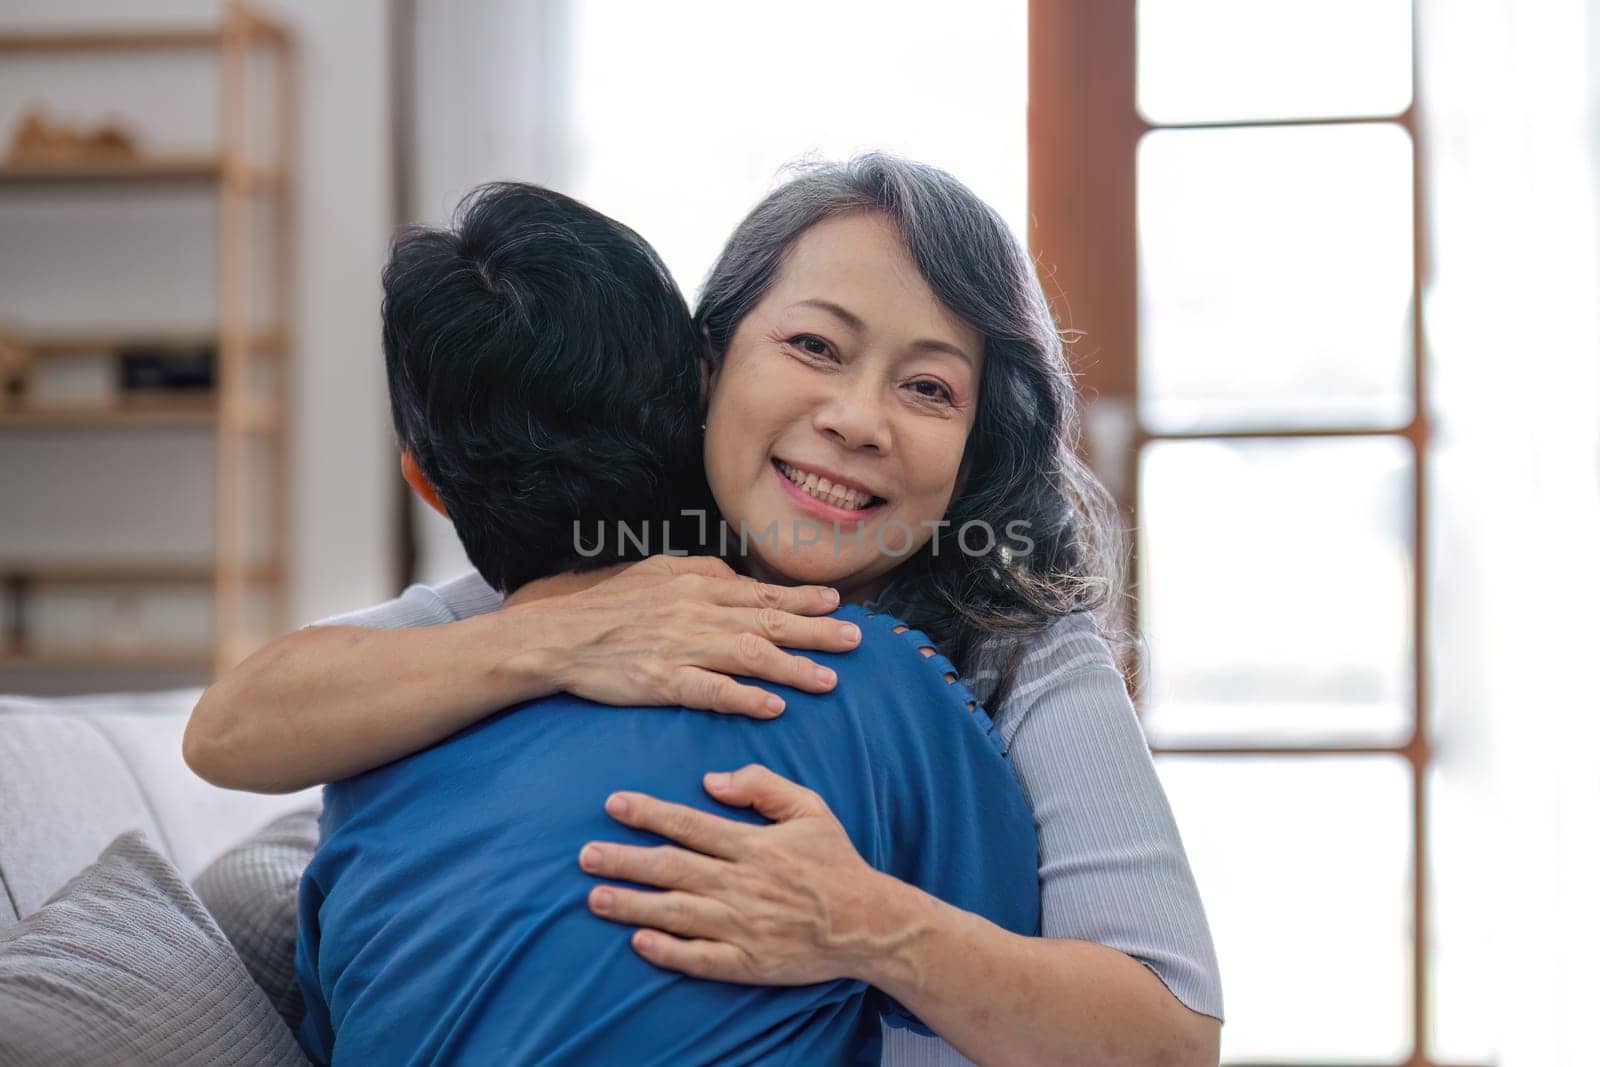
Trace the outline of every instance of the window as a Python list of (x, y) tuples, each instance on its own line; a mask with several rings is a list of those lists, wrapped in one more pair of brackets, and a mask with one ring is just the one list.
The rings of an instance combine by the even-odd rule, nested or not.
[(1219, 948), (1228, 1007), (1223, 1056), (1228, 1062), (1436, 1064), (1431, 977), (1427, 559), (1430, 442), (1420, 292), (1417, 112), (1413, 104), (1413, 12), (1405, 0), (1101, 4), (1090, 0), (1035, 0), (1031, 7), (1030, 162), (1034, 248), (1064, 324), (1085, 331), (1073, 355), (1087, 401), (1086, 450), (1137, 527), (1138, 622), (1149, 649), (1138, 702), (1197, 874)]

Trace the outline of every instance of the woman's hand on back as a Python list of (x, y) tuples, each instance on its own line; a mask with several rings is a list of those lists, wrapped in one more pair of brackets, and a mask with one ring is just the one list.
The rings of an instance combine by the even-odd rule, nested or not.
[(757, 686), (735, 680), (735, 674), (811, 692), (827, 692), (835, 683), (833, 672), (785, 649), (843, 652), (854, 648), (861, 638), (857, 626), (826, 617), (839, 604), (836, 590), (819, 586), (777, 586), (741, 576), (716, 558), (661, 555), (627, 566), (580, 592), (531, 600), (520, 591), (508, 597), (502, 613), (536, 612), (541, 633), (555, 636), (507, 664), (512, 671), (525, 670), (554, 683), (554, 688), (597, 702), (614, 705), (672, 705), (766, 719), (782, 712), (782, 699)]

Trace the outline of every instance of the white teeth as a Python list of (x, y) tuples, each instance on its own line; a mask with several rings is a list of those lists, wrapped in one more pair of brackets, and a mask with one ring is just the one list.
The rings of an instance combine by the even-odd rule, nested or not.
[(779, 461), (779, 469), (791, 482), (813, 497), (846, 510), (861, 510), (871, 502), (872, 496), (841, 486), (837, 486), (826, 479), (808, 472), (803, 473), (785, 462)]

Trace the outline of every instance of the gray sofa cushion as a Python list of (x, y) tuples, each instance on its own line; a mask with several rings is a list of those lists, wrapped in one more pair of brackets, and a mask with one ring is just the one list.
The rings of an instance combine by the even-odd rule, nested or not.
[(298, 1045), (208, 913), (174, 867), (138, 831), (121, 833), (95, 862), (50, 897), (43, 907), (0, 934), (0, 1067), (32, 1067), (43, 1064), (105, 1065), (146, 1064), (305, 1064)]
[(281, 816), (215, 860), (194, 880), (195, 891), (239, 954), (250, 975), (264, 991), (290, 1028), (297, 1027), (306, 1009), (294, 970), (299, 880), (315, 850), (319, 834), (316, 807)]

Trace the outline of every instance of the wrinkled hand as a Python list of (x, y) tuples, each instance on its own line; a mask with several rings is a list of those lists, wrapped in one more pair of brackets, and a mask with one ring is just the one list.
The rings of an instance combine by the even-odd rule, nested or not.
[(696, 977), (748, 984), (793, 985), (862, 976), (868, 962), (888, 949), (888, 939), (874, 927), (886, 895), (899, 883), (869, 866), (856, 851), (842, 825), (819, 795), (756, 764), (733, 773), (706, 775), (705, 788), (715, 799), (734, 807), (751, 807), (773, 822), (760, 827), (629, 791), (611, 795), (605, 809), (618, 821), (683, 844), (647, 847), (591, 842), (580, 852), (580, 866), (593, 875), (659, 887), (662, 892), (603, 885), (592, 890), (588, 902), (593, 913), (618, 923), (644, 927), (633, 935), (633, 948), (652, 964)]
[(783, 711), (782, 699), (758, 687), (737, 682), (729, 675), (743, 675), (815, 693), (833, 689), (834, 673), (782, 648), (842, 652), (854, 648), (861, 638), (857, 627), (824, 616), (838, 606), (838, 592), (822, 586), (783, 587), (740, 576), (718, 558), (660, 555), (626, 567), (584, 591), (523, 603), (515, 593), (502, 610), (509, 614), (526, 613), (544, 642), (526, 653), (529, 672), (554, 680), (556, 689), (609, 705), (670, 705), (767, 719)]

